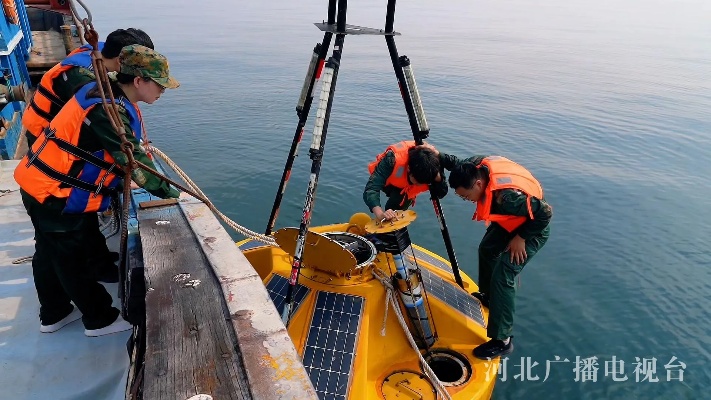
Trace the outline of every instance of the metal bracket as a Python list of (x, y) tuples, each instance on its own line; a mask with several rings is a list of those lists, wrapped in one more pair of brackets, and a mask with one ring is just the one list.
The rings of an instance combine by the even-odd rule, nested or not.
[(339, 32), (337, 29), (337, 24), (329, 24), (325, 22), (315, 23), (313, 24), (322, 31), (327, 32), (338, 34), (365, 35), (399, 36), (401, 34), (397, 32), (387, 32), (383, 29), (380, 29), (364, 27), (354, 25), (346, 24), (345, 32)]

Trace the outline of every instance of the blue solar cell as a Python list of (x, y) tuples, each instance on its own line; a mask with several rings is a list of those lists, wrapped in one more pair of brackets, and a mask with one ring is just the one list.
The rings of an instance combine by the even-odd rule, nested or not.
[[(329, 380), (327, 379), (320, 379), (320, 377), (316, 380), (315, 385), (315, 389), (320, 393), (328, 393), (327, 386)], [(320, 370), (320, 375), (327, 374), (329, 373), (323, 369), (321, 372)]]
[(355, 331), (359, 322), (359, 318), (355, 318), (354, 316), (351, 316), (349, 319), (348, 331), (350, 332)]
[(317, 334), (317, 338), (316, 345), (318, 347), (324, 348), (328, 348), (327, 346), (328, 332), (326, 329), (319, 329)]
[(356, 340), (356, 336), (354, 335), (346, 335), (345, 340), (346, 338), (346, 343), (345, 347), (348, 348), (355, 345)]
[[(330, 323), (330, 322), (333, 318), (334, 313), (330, 310), (324, 310), (317, 314), (319, 318), (328, 323)], [(328, 329), (328, 324), (324, 328)]]
[(336, 339), (335, 335), (327, 335), (326, 348), (334, 349), (336, 343)]
[(346, 398), (345, 397), (347, 393), (349, 380), (349, 375), (345, 374), (342, 374), (339, 376), (337, 389), (335, 394), (340, 397)]
[[(340, 351), (334, 351), (333, 354), (333, 360), (332, 358), (331, 368), (334, 370), (340, 371), (342, 366), (343, 360), (343, 354), (342, 350)], [(341, 345), (341, 348), (343, 348), (343, 345)]]
[[(343, 353), (342, 355), (343, 359), (342, 361), (343, 365), (350, 365), (354, 357), (354, 354), (352, 353)], [(355, 337), (354, 334), (353, 337)]]
[(336, 393), (338, 386), (338, 379), (329, 379), (327, 385), (327, 389), (325, 390), (329, 393)]
[(315, 349), (312, 347), (307, 347), (304, 352), (303, 363), (306, 364), (311, 365), (313, 364), (314, 352)]
[(339, 352), (341, 353), (346, 351), (346, 342), (343, 340), (339, 340), (337, 341), (336, 341), (333, 348), (335, 352)]
[(312, 335), (307, 338), (306, 348), (308, 349), (310, 347), (315, 347), (316, 345), (317, 335)]
[(323, 364), (324, 349), (320, 348), (316, 348), (314, 352), (314, 363), (310, 365), (319, 365)]
[(349, 379), (353, 362), (357, 336), (364, 305), (364, 297), (327, 292), (318, 292), (314, 311), (304, 351), (303, 363), (321, 400), (345, 400), (348, 391)]
[(455, 284), (445, 280), (425, 268), (420, 268), (422, 274), (423, 282), (428, 293), (433, 296), (436, 297), (470, 318), (484, 327), (486, 326), (483, 316), (481, 305), (478, 300)]
[(317, 368), (309, 368), (308, 370), (310, 378), (315, 389), (317, 389), (317, 384), (319, 380), (320, 376), (321, 370)]
[(343, 318), (343, 314), (341, 313), (334, 313), (335, 317), (331, 319), (330, 326), (326, 327), (327, 328), (331, 330), (338, 330), (342, 322), (341, 323), (341, 318)]
[[(268, 292), (280, 316), (283, 311), (289, 284), (287, 279), (279, 275), (274, 274), (266, 286)], [(308, 287), (297, 284), (296, 288), (296, 292), (294, 296), (294, 307), (293, 314), (297, 311), (301, 303), (311, 290)]]

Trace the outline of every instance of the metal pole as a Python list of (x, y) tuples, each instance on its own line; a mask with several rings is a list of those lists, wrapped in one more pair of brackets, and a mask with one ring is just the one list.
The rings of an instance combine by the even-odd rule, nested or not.
[[(312, 62), (309, 67), (300, 98), (296, 108), (299, 119), (278, 189), (265, 232), (266, 236), (271, 234), (276, 222), (285, 190), (288, 183), (293, 165), (297, 155), (299, 145), (303, 136), (303, 130), (307, 120), (312, 103), (315, 83), (320, 77), (332, 37), (332, 33), (327, 31), (324, 35), (322, 43), (315, 46), (313, 54), (316, 56), (316, 63)], [(337, 0), (329, 0), (328, 19), (328, 24), (334, 24), (336, 20), (336, 4)]]
[(345, 35), (345, 28), (347, 5), (347, 0), (338, 0), (337, 33), (332, 56), (325, 66), (322, 79), (322, 87), (311, 146), (309, 152), (310, 157), (312, 161), (311, 172), (302, 214), (302, 218), (296, 243), (296, 248), (282, 316), (283, 323), (288, 326), (293, 308), (295, 288), (297, 284), (303, 258), (304, 244), (311, 218), (326, 139), (329, 120), (333, 102)]
[[(385, 37), (388, 48), (395, 73), (406, 110), (412, 133), (416, 144), (421, 145), (424, 139), (428, 137), (429, 131), (425, 122), (421, 128), (418, 124), (418, 120), (413, 103), (411, 92), (408, 88), (407, 80), (402, 68), (409, 67), (409, 60), (405, 57), (399, 57), (393, 34)], [(455, 279), (457, 283), (460, 287), (464, 287), (453, 247), (441, 205), (431, 186), (430, 188), (431, 198), (434, 210), (439, 222), (441, 231)], [(392, 33), (394, 26), (394, 17), (396, 0), (388, 0), (385, 29), (387, 33)], [(425, 121), (423, 110), (421, 120)], [(414, 76), (412, 80), (414, 83)]]

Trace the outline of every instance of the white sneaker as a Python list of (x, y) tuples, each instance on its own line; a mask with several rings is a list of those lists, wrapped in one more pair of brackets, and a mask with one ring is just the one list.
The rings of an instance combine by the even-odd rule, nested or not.
[(82, 318), (82, 314), (77, 307), (74, 307), (70, 314), (61, 320), (53, 324), (49, 325), (43, 325), (41, 324), (40, 328), (40, 332), (45, 333), (52, 333), (57, 331), (70, 323)]
[(105, 327), (96, 329), (85, 329), (85, 335), (89, 337), (95, 337), (112, 334), (130, 330), (134, 327), (130, 323), (126, 321), (119, 315), (115, 321), (111, 324)]

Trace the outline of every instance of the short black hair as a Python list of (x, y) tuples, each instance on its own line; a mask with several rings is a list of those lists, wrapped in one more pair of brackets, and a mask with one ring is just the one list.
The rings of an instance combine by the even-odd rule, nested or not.
[(419, 147), (413, 147), (408, 150), (408, 163), (409, 171), (417, 182), (421, 184), (430, 184), (434, 182), (440, 170), (439, 157), (433, 153), (430, 149)]
[(477, 180), (484, 180), (488, 178), (488, 174), (485, 167), (479, 167), (473, 163), (469, 162), (465, 162), (456, 166), (451, 172), (448, 180), (450, 188), (455, 189), (462, 187), (469, 190)]
[(110, 33), (107, 37), (103, 48), (101, 52), (103, 57), (109, 59), (118, 57), (123, 47), (131, 45), (140, 45), (154, 49), (154, 45), (149, 35), (140, 29), (132, 28), (126, 29), (118, 29)]
[[(116, 81), (119, 83), (124, 84), (132, 83), (136, 76), (129, 74), (119, 72), (116, 77)], [(144, 77), (140, 77), (145, 81), (148, 81), (152, 79), (150, 78)]]

